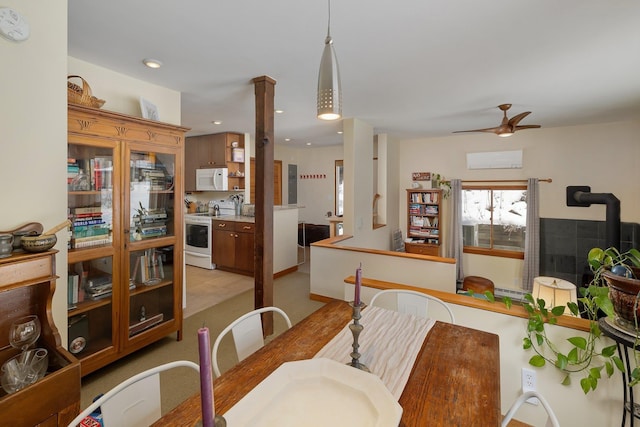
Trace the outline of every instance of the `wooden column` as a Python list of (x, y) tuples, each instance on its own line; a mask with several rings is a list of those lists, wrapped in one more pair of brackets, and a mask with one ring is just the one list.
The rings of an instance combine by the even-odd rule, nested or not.
[[(274, 160), (274, 98), (276, 81), (267, 76), (253, 78), (255, 89), (256, 126), (255, 137), (255, 262), (255, 308), (259, 308), (273, 305), (273, 204), (274, 190), (273, 186)], [(273, 334), (273, 313), (263, 314), (263, 332), (265, 336)]]

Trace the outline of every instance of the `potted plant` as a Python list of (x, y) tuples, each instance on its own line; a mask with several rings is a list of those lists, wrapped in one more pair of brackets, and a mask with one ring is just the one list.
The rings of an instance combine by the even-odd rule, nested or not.
[[(598, 323), (598, 317), (602, 313), (613, 318), (617, 316), (610, 295), (611, 283), (608, 277), (616, 274), (629, 275), (632, 271), (631, 264), (640, 267), (640, 252), (634, 249), (623, 253), (614, 248), (605, 249), (593, 248), (588, 255), (588, 263), (595, 276), (588, 287), (579, 287), (580, 296), (578, 300), (582, 309), (575, 303), (570, 303), (566, 306), (546, 308), (546, 302), (541, 299), (534, 299), (531, 294), (525, 295), (524, 307), (528, 313), (527, 334), (523, 341), (523, 349), (532, 349), (536, 354), (528, 361), (532, 366), (541, 367), (549, 363), (566, 374), (561, 384), (570, 385), (572, 373), (584, 373), (580, 383), (585, 394), (595, 389), (604, 372), (610, 378), (616, 370), (625, 371), (623, 361), (616, 355), (616, 345), (604, 346), (600, 340), (602, 336)], [(577, 336), (568, 338), (563, 348), (550, 339), (545, 330), (546, 324), (553, 325), (557, 323), (557, 317), (564, 314), (566, 307), (575, 316), (582, 314), (590, 321), (590, 327), (587, 336)], [(640, 369), (636, 368), (631, 374), (632, 385), (640, 381)], [(637, 310), (638, 292), (633, 297)], [(637, 281), (640, 289), (640, 280), (625, 278)], [(609, 287), (603, 279), (607, 280)], [(640, 314), (636, 309), (635, 313)]]
[(431, 177), (432, 183), (432, 188), (437, 189), (441, 189), (443, 198), (446, 199), (450, 194), (451, 189), (451, 185), (449, 181), (445, 180), (444, 176), (443, 176), (438, 173), (432, 173)]

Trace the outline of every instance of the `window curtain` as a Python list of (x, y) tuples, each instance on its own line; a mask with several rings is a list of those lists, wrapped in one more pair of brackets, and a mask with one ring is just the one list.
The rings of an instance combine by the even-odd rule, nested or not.
[(527, 292), (532, 292), (534, 278), (539, 276), (539, 254), (540, 238), (539, 203), (539, 185), (538, 178), (529, 178), (527, 185), (527, 211), (525, 241), (524, 266), (523, 271), (523, 289)]
[(451, 189), (451, 203), (450, 216), (449, 220), (451, 233), (451, 244), (447, 246), (447, 257), (456, 259), (456, 277), (457, 283), (461, 285), (464, 278), (463, 267), (463, 241), (462, 218), (462, 184), (460, 179), (450, 179)]

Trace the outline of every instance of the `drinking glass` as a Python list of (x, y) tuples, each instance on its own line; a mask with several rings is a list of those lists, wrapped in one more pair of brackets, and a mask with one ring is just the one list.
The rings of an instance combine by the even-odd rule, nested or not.
[(12, 347), (21, 349), (25, 351), (38, 340), (41, 330), (41, 325), (37, 315), (31, 315), (18, 319), (12, 323), (10, 329), (10, 343)]

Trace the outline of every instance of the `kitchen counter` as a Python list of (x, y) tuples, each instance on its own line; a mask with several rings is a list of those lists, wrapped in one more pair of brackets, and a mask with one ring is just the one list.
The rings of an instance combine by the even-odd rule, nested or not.
[[(298, 223), (298, 206), (293, 205), (274, 206), (273, 225), (273, 271), (275, 274), (296, 268), (298, 264), (298, 249), (297, 245)], [(213, 221), (229, 221), (255, 224), (255, 217), (248, 216), (228, 215), (222, 215), (217, 217), (212, 216)], [(213, 244), (216, 245), (215, 238)]]

